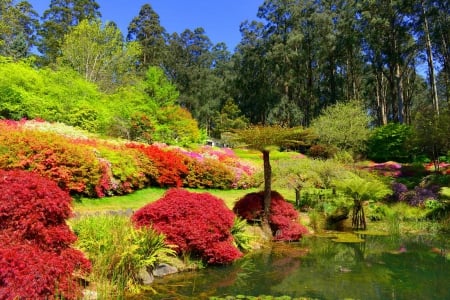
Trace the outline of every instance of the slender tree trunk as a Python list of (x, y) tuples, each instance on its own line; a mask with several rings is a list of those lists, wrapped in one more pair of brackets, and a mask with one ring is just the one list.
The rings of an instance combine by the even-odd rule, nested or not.
[(429, 73), (429, 77), (431, 92), (432, 103), (436, 113), (439, 115), (439, 105), (437, 91), (437, 87), (434, 66), (432, 48), (430, 36), (429, 31), (428, 20), (426, 16), (425, 5), (423, 0), (421, 2), (422, 11), (424, 18), (424, 30), (426, 42), (426, 48), (428, 68)]
[(398, 111), (398, 120), (400, 124), (404, 124), (404, 105), (403, 84), (403, 75), (399, 64), (397, 64), (396, 67), (395, 77), (396, 83), (397, 93), (397, 97), (398, 105), (397, 103)]
[(296, 207), (300, 207), (301, 193), (301, 188), (295, 188), (295, 199)]
[(376, 74), (376, 95), (377, 103), (379, 114), (380, 119), (379, 122), (381, 125), (387, 125), (388, 121), (387, 120), (387, 113), (386, 98), (382, 91), (383, 87), (383, 74), (384, 73), (380, 72)]
[(271, 183), (272, 171), (271, 169), (269, 151), (267, 150), (262, 151), (263, 155), (264, 179), (264, 198), (263, 202), (264, 206), (264, 214), (262, 222), (262, 230), (267, 236), (272, 237), (273, 235), (269, 224), (269, 220), (271, 201)]
[(271, 197), (271, 175), (272, 171), (271, 169), (269, 152), (268, 150), (264, 150), (265, 151), (262, 151), (263, 155), (264, 173), (264, 216), (267, 220), (268, 218), (270, 213)]

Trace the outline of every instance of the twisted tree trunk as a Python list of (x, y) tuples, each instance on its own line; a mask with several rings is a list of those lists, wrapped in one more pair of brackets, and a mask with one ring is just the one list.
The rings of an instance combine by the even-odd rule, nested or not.
[(363, 201), (361, 200), (354, 200), (353, 214), (352, 219), (352, 225), (353, 229), (360, 230), (358, 229), (366, 230), (366, 223), (363, 205)]

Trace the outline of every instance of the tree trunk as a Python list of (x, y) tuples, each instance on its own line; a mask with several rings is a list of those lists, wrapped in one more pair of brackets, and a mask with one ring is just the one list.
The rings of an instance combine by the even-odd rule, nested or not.
[(421, 3), (422, 11), (424, 18), (424, 30), (426, 41), (426, 48), (428, 68), (429, 73), (429, 77), (431, 92), (432, 103), (436, 113), (439, 115), (439, 105), (437, 91), (436, 77), (435, 77), (433, 57), (431, 41), (429, 31), (428, 20), (426, 16), (424, 1), (422, 0)]
[(383, 89), (383, 74), (384, 73), (375, 71), (376, 75), (376, 94), (377, 104), (379, 116), (379, 124), (382, 125), (387, 125), (388, 122), (387, 117), (387, 111), (386, 98), (382, 91)]
[(353, 229), (359, 230), (360, 229), (366, 230), (366, 224), (364, 211), (363, 204), (361, 200), (354, 200), (353, 214), (352, 219), (352, 225)]
[(404, 98), (403, 91), (404, 93), (403, 86), (403, 73), (399, 64), (397, 62), (395, 70), (395, 76), (397, 93), (397, 97), (398, 105), (397, 103), (398, 111), (398, 120), (400, 124), (404, 124)]
[(295, 188), (295, 201), (297, 209), (299, 206), (300, 208), (301, 188)]
[(264, 232), (268, 235), (272, 236), (272, 232), (270, 228), (269, 221), (270, 210), (271, 202), (271, 176), (272, 171), (271, 169), (269, 151), (267, 150), (262, 150), (263, 155), (264, 175), (264, 214), (262, 222), (262, 228)]
[(269, 150), (265, 150), (261, 153), (263, 153), (264, 175), (264, 217), (268, 219), (269, 213), (270, 215), (271, 195), (271, 168), (269, 156)]

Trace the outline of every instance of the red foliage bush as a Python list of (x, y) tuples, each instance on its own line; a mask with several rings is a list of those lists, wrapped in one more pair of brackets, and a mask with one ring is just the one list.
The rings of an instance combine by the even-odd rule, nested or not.
[[(307, 229), (298, 222), (299, 216), (293, 205), (289, 203), (276, 191), (272, 191), (271, 196), (271, 203), (269, 219), (269, 223), (275, 240), (280, 241), (292, 241), (299, 240), (302, 236), (308, 232)], [(259, 192), (257, 193), (250, 193), (246, 195), (236, 203), (233, 209), (234, 212), (241, 217), (249, 221), (252, 221), (263, 218), (263, 211), (264, 192)]]
[(73, 272), (81, 270), (85, 272), (89, 271), (89, 262), (85, 259), (80, 251), (74, 249), (68, 248), (58, 253), (56, 252), (42, 250), (38, 246), (30, 244), (20, 244), (16, 245), (4, 245), (0, 246), (0, 299), (81, 299), (81, 287), (74, 276)]
[(20, 170), (10, 171), (0, 170), (0, 299), (13, 299), (17, 298), (36, 299), (43, 299), (56, 293), (63, 295), (68, 299), (75, 299), (79, 294), (81, 287), (73, 276), (74, 272), (87, 273), (90, 268), (90, 262), (85, 259), (80, 251), (70, 248), (76, 237), (64, 221), (71, 215), (71, 199), (68, 193), (61, 190), (56, 183), (37, 174)]
[(151, 226), (156, 230), (164, 234), (168, 244), (176, 245), (178, 253), (187, 253), (198, 257), (210, 264), (224, 264), (229, 263), (238, 258), (242, 255), (239, 251), (233, 244), (233, 238), (231, 234), (231, 230), (235, 216), (226, 206), (222, 200), (207, 193), (192, 193), (182, 189), (169, 189), (162, 198), (145, 206), (139, 210), (132, 216), (132, 220), (136, 226)]
[(154, 145), (147, 145), (130, 143), (126, 145), (130, 148), (137, 149), (146, 155), (151, 159), (158, 170), (158, 173), (156, 181), (160, 186), (173, 187), (181, 187), (183, 182), (183, 178), (188, 174), (188, 170), (186, 166), (183, 162), (183, 156), (179, 153), (175, 151), (171, 150), (164, 150)]

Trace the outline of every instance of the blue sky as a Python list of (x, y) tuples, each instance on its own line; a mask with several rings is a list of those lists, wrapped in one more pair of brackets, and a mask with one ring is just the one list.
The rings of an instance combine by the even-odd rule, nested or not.
[[(199, 27), (203, 27), (207, 35), (214, 44), (221, 42), (225, 42), (229, 50), (232, 52), (241, 39), (239, 28), (242, 21), (249, 20), (257, 20), (256, 16), (258, 8), (265, 0), (152, 0), (97, 0), (104, 21), (113, 21), (117, 23), (123, 34), (127, 35), (127, 28), (132, 19), (138, 15), (139, 11), (143, 4), (149, 3), (155, 11), (160, 17), (160, 22), (169, 34), (175, 32), (180, 33), (186, 29), (192, 30)], [(50, 0), (28, 0), (40, 15), (49, 7)]]

